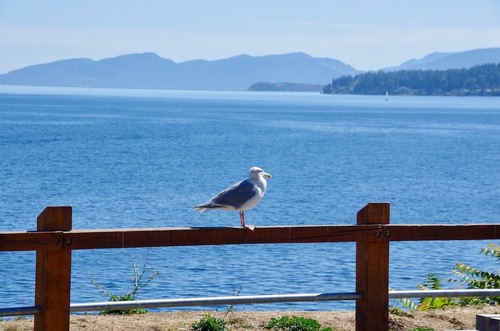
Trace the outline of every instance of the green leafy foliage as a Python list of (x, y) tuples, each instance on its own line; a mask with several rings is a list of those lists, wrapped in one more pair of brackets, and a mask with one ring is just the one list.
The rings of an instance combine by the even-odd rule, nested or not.
[[(159, 271), (153, 271), (148, 265), (148, 261), (150, 252), (149, 248), (140, 270), (138, 266), (138, 261), (131, 258), (131, 263), (133, 271), (133, 275), (129, 278), (133, 285), (132, 290), (127, 290), (125, 294), (119, 295), (112, 293), (101, 284), (91, 277), (91, 283), (100, 290), (99, 291), (108, 297), (110, 301), (114, 302), (127, 301), (134, 301), (140, 299), (139, 295), (142, 289), (148, 286), (153, 280), (159, 276)], [(147, 313), (147, 310), (141, 309), (127, 309), (123, 310), (101, 311), (100, 314), (122, 315), (139, 314)]]
[[(459, 283), (469, 289), (500, 289), (500, 275), (498, 272), (481, 270), (459, 262), (455, 266), (453, 272), (458, 278), (457, 280), (450, 280), (450, 282)], [(459, 304), (463, 306), (468, 305), (493, 305), (500, 304), (500, 297), (464, 297), (459, 299)], [(480, 253), (488, 257), (490, 257), (500, 261), (500, 246), (493, 244), (489, 244), (488, 246), (482, 249)]]
[[(457, 304), (455, 300), (451, 298), (435, 298), (428, 297), (424, 298), (421, 298), (418, 303), (408, 298), (398, 299), (397, 301), (405, 308), (409, 310), (426, 310), (444, 308), (450, 306), (456, 306)], [(428, 274), (426, 279), (424, 283), (417, 285), (417, 289), (422, 290), (439, 290), (443, 289), (441, 279), (435, 274)]]
[[(469, 289), (500, 289), (500, 273), (493, 271), (486, 271), (458, 262), (453, 269), (453, 273), (459, 278), (448, 280), (449, 283), (459, 284)], [(500, 297), (460, 297), (458, 298), (423, 298), (417, 303), (410, 299), (401, 299), (395, 300), (408, 310), (424, 310), (444, 308), (450, 306), (485, 305), (496, 305), (500, 304)], [(429, 274), (425, 282), (416, 286), (421, 290), (438, 290), (443, 289), (441, 280), (436, 274)], [(490, 244), (486, 247), (481, 249), (480, 254), (500, 261), (500, 245)]]
[(329, 327), (321, 329), (321, 325), (314, 319), (294, 316), (284, 316), (279, 319), (273, 318), (270, 321), (265, 327), (268, 329), (273, 329), (281, 331), (333, 331)]
[[(428, 298), (421, 298), (418, 307), (419, 310), (423, 310), (436, 309), (443, 308), (449, 306), (456, 306), (456, 301), (452, 298), (432, 298), (426, 297)], [(422, 284), (420, 284), (416, 287), (420, 290), (439, 290), (443, 289), (441, 281), (436, 274), (428, 274), (426, 281)]]
[(401, 314), (401, 312), (397, 310), (402, 308), (402, 309), (413, 310), (418, 310), (418, 303), (408, 298), (402, 298), (400, 299), (395, 299), (396, 305), (392, 307), (392, 308), (396, 314)]
[(194, 322), (191, 326), (191, 330), (194, 331), (228, 331), (228, 329), (224, 320), (225, 319), (220, 319), (213, 316), (209, 314), (206, 314), (200, 321), (196, 322)]

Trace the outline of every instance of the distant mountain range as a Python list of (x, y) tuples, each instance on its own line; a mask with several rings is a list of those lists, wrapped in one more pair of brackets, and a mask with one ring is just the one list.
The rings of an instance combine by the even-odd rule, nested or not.
[(198, 60), (176, 63), (171, 60), (160, 57), (153, 53), (124, 55), (97, 61), (89, 59), (71, 59), (58, 61), (50, 63), (30, 66), (0, 75), (0, 83), (8, 85), (63, 86), (80, 87), (103, 87), (153, 89), (217, 90), (247, 90), (250, 85), (259, 81), (275, 82), (279, 81), (326, 85), (335, 77), (355, 74), (359, 71), (337, 60), (326, 58), (315, 58), (303, 53), (296, 53), (255, 57), (244, 55), (214, 61)]
[(419, 60), (413, 59), (407, 61), (396, 67), (386, 68), (381, 70), (387, 71), (410, 70), (440, 70), (470, 68), (479, 65), (493, 63), (500, 63), (500, 48), (488, 48), (486, 49), (479, 49), (461, 52), (451, 53), (441, 53), (437, 52), (430, 54)]
[[(258, 82), (283, 82), (303, 84), (324, 85), (341, 76), (362, 73), (353, 67), (338, 60), (329, 58), (316, 58), (300, 52), (280, 55), (256, 56), (241, 55), (225, 59), (211, 61), (197, 60), (176, 63), (169, 59), (162, 58), (154, 53), (130, 54), (96, 61), (85, 58), (70, 59), (29, 66), (0, 75), (0, 84), (11, 85), (56, 86), (106, 88), (160, 89), (189, 90), (248, 90), (251, 85)], [(433, 53), (419, 60), (413, 59), (405, 62), (399, 66), (381, 69), (385, 71), (423, 69), (432, 69), (441, 70), (455, 68), (464, 68), (487, 63), (500, 63), (500, 48), (488, 48), (456, 53)]]

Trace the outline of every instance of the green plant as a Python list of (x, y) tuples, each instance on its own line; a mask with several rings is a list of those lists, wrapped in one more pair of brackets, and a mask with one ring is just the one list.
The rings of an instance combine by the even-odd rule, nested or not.
[[(497, 272), (480, 270), (482, 269), (475, 268), (463, 263), (457, 262), (453, 269), (453, 273), (460, 279), (451, 279), (447, 281), (451, 283), (457, 283), (469, 289), (500, 289), (500, 274)], [(401, 299), (395, 300), (408, 310), (416, 309), (421, 310), (436, 309), (450, 306), (483, 305), (487, 304), (492, 305), (500, 304), (500, 297), (461, 297), (459, 298), (421, 298), (418, 304), (409, 299)], [(442, 289), (442, 281), (434, 274), (429, 274), (424, 284), (420, 284), (416, 287), (421, 290), (438, 290)], [(480, 254), (493, 258), (500, 262), (500, 246), (495, 244), (489, 244), (480, 250)]]
[[(457, 304), (455, 299), (451, 298), (435, 298), (427, 297), (425, 298), (421, 298), (419, 302), (418, 309), (421, 310), (437, 309), (442, 308), (449, 306), (456, 306)], [(420, 284), (416, 287), (420, 290), (439, 290), (443, 289), (441, 281), (436, 274), (428, 274), (427, 278), (424, 284)]]
[[(418, 303), (408, 298), (399, 299), (395, 300), (403, 306), (401, 307), (411, 310), (426, 310), (443, 308), (449, 306), (456, 306), (457, 304), (455, 299), (451, 298), (436, 298), (426, 297), (420, 299)], [(418, 284), (416, 289), (423, 290), (442, 290), (442, 284), (440, 278), (435, 274), (428, 274), (426, 280), (423, 284)]]
[(314, 319), (294, 316), (284, 316), (279, 319), (273, 318), (270, 321), (264, 328), (285, 331), (333, 331), (329, 327), (321, 329), (321, 325)]
[[(454, 267), (453, 273), (460, 278), (457, 280), (449, 280), (450, 282), (459, 283), (465, 286), (469, 289), (500, 289), (500, 274), (493, 271), (491, 272), (478, 269), (459, 262)], [(463, 297), (459, 299), (459, 304), (463, 306), (468, 305), (481, 305), (486, 304), (491, 305), (500, 304), (500, 297)], [(500, 262), (500, 245), (490, 244), (480, 250), (480, 254), (493, 258)]]
[(411, 299), (407, 298), (401, 298), (397, 299), (393, 299), (398, 304), (396, 305), (391, 307), (391, 308), (390, 312), (394, 313), (396, 315), (404, 316), (405, 313), (403, 309), (405, 309), (409, 311), (418, 309), (418, 303), (417, 303)]
[(414, 316), (407, 310), (413, 310), (411, 309), (405, 310), (402, 308), (398, 306), (391, 306), (389, 309), (389, 313), (393, 315), (399, 316), (412, 317)]
[[(95, 279), (91, 277), (91, 283), (100, 290), (99, 291), (108, 297), (110, 301), (114, 302), (125, 301), (134, 301), (140, 299), (139, 295), (142, 289), (148, 286), (153, 280), (159, 276), (159, 272), (153, 270), (147, 266), (150, 254), (150, 250), (148, 249), (140, 270), (139, 271), (138, 262), (140, 260), (134, 260), (131, 256), (131, 263), (133, 271), (133, 274), (130, 279), (133, 285), (132, 291), (128, 290), (122, 295), (113, 294), (102, 285), (98, 283)], [(143, 314), (147, 312), (147, 310), (141, 309), (126, 309), (122, 310), (101, 311), (100, 314), (124, 315), (137, 314)]]
[[(230, 315), (236, 311), (234, 304), (233, 304), (226, 306), (226, 316), (229, 315)], [(239, 286), (239, 288), (233, 288), (233, 296), (239, 296), (242, 290), (242, 286)]]
[(228, 331), (228, 329), (224, 320), (225, 319), (220, 319), (210, 315), (208, 312), (200, 321), (196, 322), (194, 322), (191, 326), (191, 330), (194, 331)]

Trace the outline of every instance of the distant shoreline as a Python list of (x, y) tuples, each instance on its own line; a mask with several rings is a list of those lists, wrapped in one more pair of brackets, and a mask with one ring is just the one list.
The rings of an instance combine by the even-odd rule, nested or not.
[[(384, 94), (327, 94), (316, 91), (273, 91), (257, 90), (253, 91), (247, 90), (221, 91), (199, 90), (184, 90), (162, 89), (148, 89), (126, 88), (106, 88), (102, 87), (94, 88), (81, 87), (61, 86), (14, 85), (4, 85), (0, 84), (0, 94), (30, 94), (53, 95), (86, 95), (99, 96), (150, 97), (161, 97), (166, 96), (171, 97), (178, 96), (181, 94), (187, 96), (191, 93), (204, 94), (228, 94), (239, 93), (243, 94), (248, 93), (279, 93), (280, 95), (295, 94), (300, 94), (325, 95), (325, 97), (332, 96), (361, 96), (384, 97)], [(402, 97), (461, 97), (493, 97), (489, 95), (413, 95), (409, 94), (393, 95), (388, 95), (388, 102), (393, 96)]]

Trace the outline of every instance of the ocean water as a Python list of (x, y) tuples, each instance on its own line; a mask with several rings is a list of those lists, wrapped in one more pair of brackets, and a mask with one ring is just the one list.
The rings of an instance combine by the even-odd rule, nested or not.
[[(74, 229), (193, 226), (239, 226), (238, 213), (218, 211), (201, 214), (191, 209), (194, 204), (206, 201), (223, 188), (246, 177), (249, 167), (256, 165), (272, 174), (265, 197), (256, 208), (246, 213), (247, 223), (256, 225), (355, 224), (357, 211), (371, 201), (390, 201), (392, 224), (431, 224), (500, 223), (500, 102), (499, 98), (413, 97), (356, 96), (338, 96), (296, 93), (226, 92), (34, 88), (0, 86), (0, 231), (23, 231), (36, 229), (36, 217), (49, 205), (72, 205)], [(153, 248), (76, 251), (73, 255), (72, 302), (90, 302), (107, 300), (91, 282), (91, 277), (115, 295), (131, 289), (132, 261), (140, 266), (149, 253), (148, 267), (161, 274), (140, 294), (142, 299), (214, 296), (273, 294), (321, 292), (351, 292), (355, 290), (355, 243), (329, 244), (256, 245)], [(490, 241), (452, 241), (440, 242), (391, 243), (390, 287), (399, 290), (412, 290), (432, 272), (446, 279), (457, 261), (488, 269), (499, 268), (494, 260), (480, 256), (478, 251)], [(32, 305), (34, 294), (35, 252), (0, 252), (0, 307)], [(237, 309), (352, 309), (354, 302), (342, 302), (251, 305)]]

